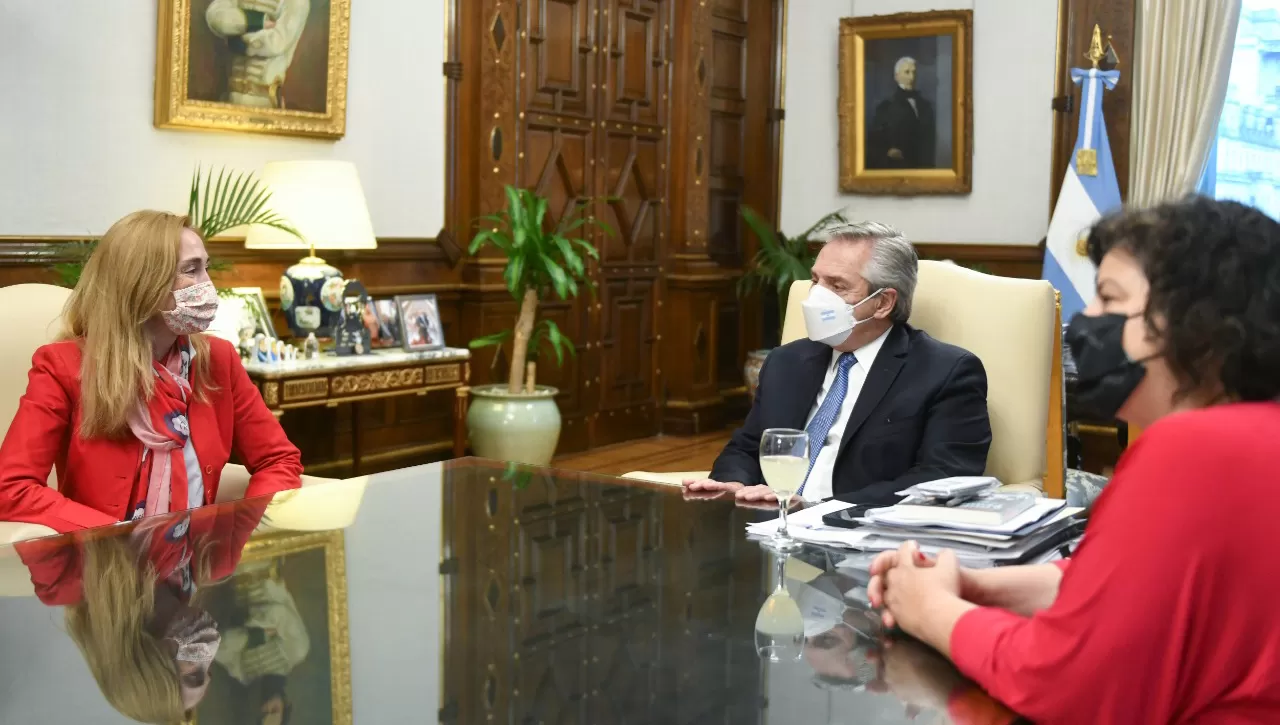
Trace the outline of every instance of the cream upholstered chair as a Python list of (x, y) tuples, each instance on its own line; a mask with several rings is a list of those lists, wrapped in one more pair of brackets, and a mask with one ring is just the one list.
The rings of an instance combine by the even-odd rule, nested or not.
[[(986, 473), (1018, 488), (1033, 487), (1055, 497), (1062, 497), (1065, 472), (1060, 317), (1056, 294), (1047, 281), (1000, 277), (980, 273), (949, 263), (921, 260), (910, 323), (939, 340), (965, 348), (980, 358), (987, 372), (989, 412), (993, 436)], [(799, 280), (791, 285), (782, 336), (783, 344), (806, 335), (800, 303), (807, 297), (811, 282)], [(625, 477), (677, 484), (681, 479), (706, 477), (706, 472), (655, 473), (634, 471)]]
[[(36, 349), (54, 340), (60, 331), (62, 310), (72, 291), (63, 287), (41, 284), (20, 284), (0, 288), (0, 318), (7, 334), (6, 344), (0, 347), (0, 441), (6, 435), (26, 388), (31, 361)], [(53, 534), (53, 530), (42, 525), (10, 522), (0, 522), (0, 544)], [(48, 484), (57, 489), (56, 473), (51, 471)]]
[[(0, 323), (6, 331), (6, 342), (0, 348), (0, 441), (7, 432), (26, 388), (32, 358), (37, 348), (55, 339), (61, 326), (61, 313), (70, 294), (70, 289), (45, 284), (21, 284), (0, 288)], [(248, 485), (249, 473), (242, 465), (228, 464), (223, 470), (217, 498), (218, 502), (242, 498)], [(57, 532), (42, 525), (14, 522), (0, 522), (0, 544), (49, 535)], [(304, 476), (304, 486), (328, 480)], [(48, 482), (50, 487), (57, 488), (56, 474), (52, 471)]]

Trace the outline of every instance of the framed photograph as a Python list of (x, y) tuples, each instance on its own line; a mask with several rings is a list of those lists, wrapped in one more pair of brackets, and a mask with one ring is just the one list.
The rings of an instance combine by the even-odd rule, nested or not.
[(341, 530), (312, 533), (289, 533), (256, 537), (249, 542), (232, 577), (205, 591), (206, 612), (217, 622), (222, 639), (211, 667), (208, 693), (196, 708), (195, 725), (239, 725), (253, 722), (352, 723), (344, 538)]
[(972, 185), (972, 10), (949, 10), (841, 19), (839, 49), (839, 96), (840, 188), (846, 193), (911, 195), (970, 193)]
[(155, 126), (242, 131), (338, 139), (345, 134), (346, 98), (350, 0), (159, 0), (155, 108)]
[(257, 287), (238, 287), (219, 291), (219, 310), (207, 333), (239, 345), (245, 335), (252, 339), (258, 333), (275, 339), (276, 333), (272, 319), (261, 289)]
[(401, 337), (404, 349), (410, 351), (440, 348), (444, 346), (443, 334), (436, 295), (432, 294), (396, 296), (395, 302), (398, 309), (402, 333)]
[(402, 342), (399, 310), (394, 298), (380, 298), (371, 300), (365, 312), (366, 326), (370, 326), (371, 338), (371, 346), (376, 349), (382, 349), (402, 346)]

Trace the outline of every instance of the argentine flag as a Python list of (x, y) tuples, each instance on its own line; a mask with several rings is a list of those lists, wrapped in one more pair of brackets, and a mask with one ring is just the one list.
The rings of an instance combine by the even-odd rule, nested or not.
[(1115, 88), (1120, 72), (1076, 68), (1071, 71), (1072, 82), (1082, 85), (1080, 124), (1075, 147), (1048, 230), (1042, 278), (1048, 280), (1061, 293), (1062, 317), (1064, 323), (1089, 304), (1095, 293), (1095, 270), (1086, 253), (1084, 242), (1092, 225), (1103, 215), (1122, 206), (1102, 109), (1103, 92)]

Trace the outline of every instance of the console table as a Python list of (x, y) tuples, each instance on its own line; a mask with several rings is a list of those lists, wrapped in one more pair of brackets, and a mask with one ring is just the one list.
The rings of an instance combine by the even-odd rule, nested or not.
[[(418, 352), (378, 351), (363, 355), (341, 356), (326, 354), (316, 359), (269, 363), (252, 360), (243, 362), (251, 380), (256, 384), (268, 408), (278, 417), (290, 410), (321, 406), (330, 407), (346, 404), (357, 406), (364, 401), (397, 396), (421, 395), (440, 390), (454, 390), (454, 457), (464, 457), (467, 442), (466, 419), (469, 391), (470, 353), (467, 349), (445, 348)], [(360, 430), (358, 410), (352, 415), (352, 459), (353, 475), (359, 475)]]

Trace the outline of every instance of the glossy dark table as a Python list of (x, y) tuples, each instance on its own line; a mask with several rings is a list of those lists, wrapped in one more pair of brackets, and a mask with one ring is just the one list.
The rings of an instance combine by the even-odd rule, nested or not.
[[(720, 499), (687, 499), (679, 488), (576, 473), (464, 460), (397, 471), (103, 529), (0, 547), (0, 723), (121, 723), (181, 710), (182, 682), (200, 725), (280, 722), (286, 708), (292, 723), (772, 723), (785, 724), (949, 722), (948, 699), (962, 722), (1009, 723), (1016, 718), (963, 680), (942, 658), (907, 640), (885, 648), (873, 614), (857, 599), (866, 577), (840, 565), (840, 552), (811, 548), (780, 562), (745, 535), (745, 524), (773, 514)], [(765, 662), (757, 653), (755, 623), (780, 571), (811, 635), (780, 663)], [(199, 643), (216, 638), (219, 645), (203, 698), (204, 668), (184, 663), (181, 676), (157, 631)], [(155, 608), (144, 616), (143, 596), (120, 597), (130, 586), (154, 593)], [(108, 618), (107, 594), (117, 595), (116, 616)], [(104, 685), (96, 683), (89, 664), (96, 661)], [(196, 582), (194, 595), (182, 575), (189, 570)]]

